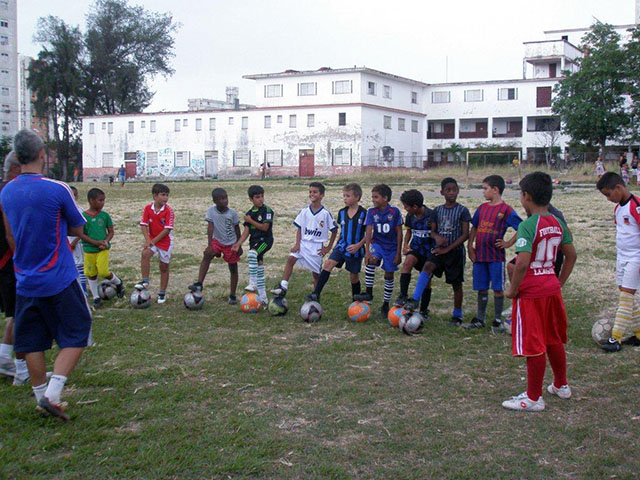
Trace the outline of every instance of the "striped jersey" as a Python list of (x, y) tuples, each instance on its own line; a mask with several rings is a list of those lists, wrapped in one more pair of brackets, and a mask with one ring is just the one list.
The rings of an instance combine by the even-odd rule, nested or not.
[[(444, 204), (439, 206), (434, 209), (433, 222), (435, 225), (437, 233), (447, 240), (447, 245), (450, 245), (462, 236), (462, 224), (471, 221), (471, 216), (469, 210), (461, 204), (457, 203), (450, 208)], [(460, 245), (457, 249), (463, 249), (464, 245)]]
[(419, 219), (416, 215), (407, 214), (405, 220), (405, 226), (407, 230), (411, 232), (410, 249), (420, 255), (425, 257), (431, 255), (431, 250), (435, 245), (435, 241), (430, 237), (431, 229), (431, 224), (434, 211), (425, 206), (423, 214)]
[(640, 200), (636, 195), (631, 195), (627, 201), (616, 205), (614, 212), (615, 216), (616, 232), (617, 257), (618, 261), (627, 262), (640, 262)]
[(505, 262), (505, 248), (499, 248), (495, 245), (497, 240), (503, 238), (509, 226), (516, 231), (522, 220), (517, 214), (514, 209), (505, 202), (493, 205), (486, 201), (477, 208), (470, 223), (476, 228), (476, 237), (475, 241), (476, 255), (476, 261), (481, 262)]
[(344, 207), (338, 212), (337, 221), (341, 229), (340, 236), (336, 245), (339, 250), (343, 252), (344, 256), (348, 258), (352, 257), (356, 258), (360, 258), (364, 256), (364, 247), (361, 247), (356, 253), (351, 253), (345, 249), (350, 245), (356, 244), (362, 240), (365, 234), (365, 221), (367, 212), (363, 207), (359, 205), (357, 210), (353, 217), (349, 217), (348, 213), (349, 207)]
[(397, 238), (396, 227), (402, 225), (402, 216), (398, 208), (388, 205), (383, 211), (375, 207), (368, 209), (364, 225), (373, 227), (373, 231), (371, 243), (385, 247), (395, 249), (397, 248)]

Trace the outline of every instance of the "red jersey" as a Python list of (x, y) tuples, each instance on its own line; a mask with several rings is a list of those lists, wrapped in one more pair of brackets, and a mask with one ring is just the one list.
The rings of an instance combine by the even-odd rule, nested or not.
[(493, 205), (487, 201), (479, 206), (472, 218), (471, 223), (476, 229), (476, 237), (475, 241), (476, 257), (477, 262), (505, 262), (505, 249), (496, 247), (495, 243), (499, 239), (503, 239), (507, 229), (511, 227), (516, 231), (522, 221), (513, 208), (505, 202)]
[(174, 215), (173, 211), (169, 205), (165, 204), (157, 211), (155, 211), (153, 202), (144, 207), (141, 220), (140, 221), (140, 225), (145, 225), (149, 227), (149, 234), (151, 239), (155, 238), (158, 235), (166, 228), (171, 230), (167, 236), (157, 242), (156, 246), (163, 250), (169, 250), (172, 245), (172, 230), (174, 226)]

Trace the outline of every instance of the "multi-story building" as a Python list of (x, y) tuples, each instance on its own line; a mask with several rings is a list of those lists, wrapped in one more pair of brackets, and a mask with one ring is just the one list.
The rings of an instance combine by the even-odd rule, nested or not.
[(17, 37), (17, 11), (16, 0), (0, 0), (0, 136), (13, 136), (19, 129), (18, 72)]

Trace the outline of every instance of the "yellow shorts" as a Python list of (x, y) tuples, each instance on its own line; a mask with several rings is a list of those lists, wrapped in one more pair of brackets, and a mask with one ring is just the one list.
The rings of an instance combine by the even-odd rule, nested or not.
[(103, 278), (106, 278), (110, 276), (109, 265), (109, 250), (106, 249), (96, 253), (90, 253), (84, 252), (84, 272), (87, 277), (94, 277), (98, 275)]

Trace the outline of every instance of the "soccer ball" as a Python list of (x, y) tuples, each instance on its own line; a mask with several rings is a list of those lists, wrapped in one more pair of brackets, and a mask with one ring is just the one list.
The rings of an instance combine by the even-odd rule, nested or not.
[(606, 344), (611, 335), (614, 324), (614, 319), (603, 318), (598, 320), (593, 324), (592, 331), (592, 337), (595, 342), (600, 345)]
[(268, 307), (269, 312), (273, 316), (284, 316), (288, 311), (288, 302), (285, 297), (280, 296), (276, 296), (270, 300)]
[(240, 308), (242, 312), (247, 313), (257, 313), (260, 309), (262, 305), (259, 298), (257, 294), (249, 292), (242, 296), (240, 303)]
[(389, 323), (392, 327), (399, 327), (399, 321), (408, 311), (403, 308), (405, 307), (399, 306), (393, 306), (389, 311), (387, 316)]
[(349, 305), (347, 312), (348, 317), (351, 321), (356, 322), (363, 323), (368, 321), (370, 317), (371, 312), (371, 308), (369, 304), (365, 302), (355, 301)]
[(193, 292), (187, 292), (183, 298), (183, 302), (186, 308), (190, 310), (198, 310), (202, 308), (204, 304), (205, 300), (204, 301), (204, 296), (199, 293)]
[(135, 308), (140, 309), (148, 308), (151, 304), (151, 295), (147, 289), (140, 290), (134, 289), (131, 295), (130, 300), (131, 305)]
[(103, 280), (98, 286), (98, 294), (101, 299), (106, 300), (110, 300), (116, 296), (116, 290), (114, 286), (111, 282), (107, 280)]
[(421, 313), (417, 312), (408, 312), (402, 316), (399, 325), (403, 333), (407, 335), (412, 335), (421, 333), (424, 325), (424, 317)]
[(305, 322), (309, 323), (313, 323), (318, 321), (321, 319), (323, 312), (321, 305), (317, 302), (313, 301), (306, 301), (302, 306), (300, 310), (300, 316)]

